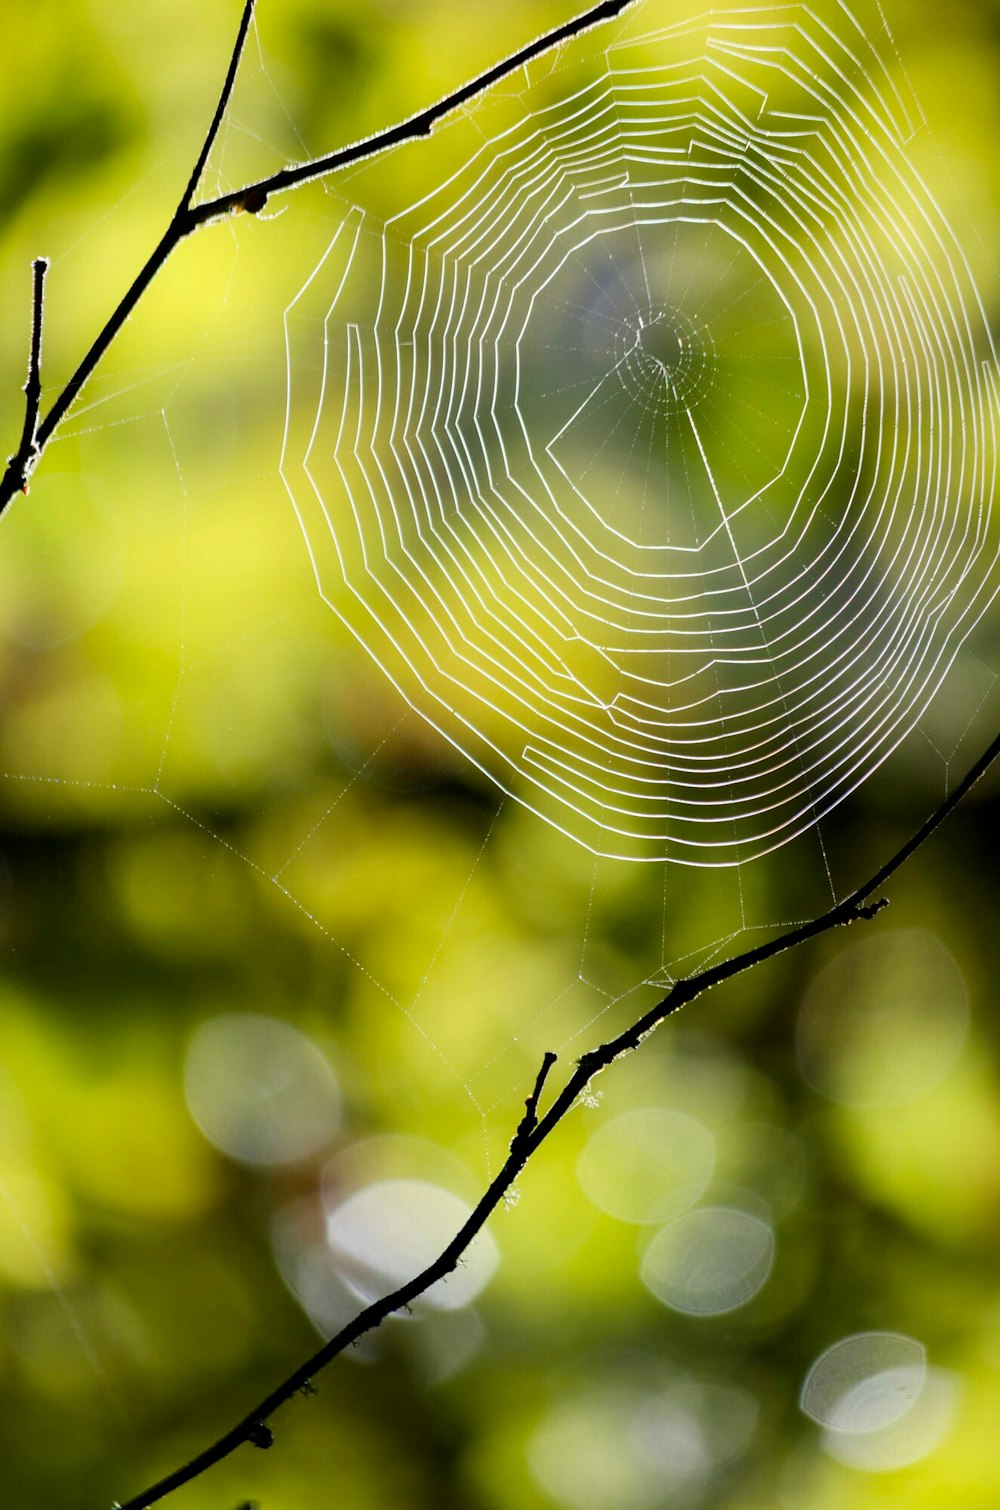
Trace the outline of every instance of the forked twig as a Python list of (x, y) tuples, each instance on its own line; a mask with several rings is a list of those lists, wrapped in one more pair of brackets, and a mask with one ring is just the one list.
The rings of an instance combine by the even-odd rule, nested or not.
[(832, 928), (875, 917), (887, 904), (881, 896), (871, 901), (897, 870), (927, 841), (1000, 755), (999, 734), (962, 780), (910, 839), (852, 894), (826, 912), (757, 947), (734, 956), (690, 978), (678, 980), (662, 1000), (620, 1034), (582, 1056), (547, 1112), (539, 1119), (539, 1099), (558, 1056), (547, 1052), (525, 1105), (526, 1112), (513, 1137), (505, 1163), (455, 1237), (426, 1269), (390, 1294), (372, 1303), (285, 1379), (230, 1430), (181, 1467), (120, 1506), (118, 1510), (144, 1510), (202, 1474), (246, 1442), (267, 1449), (274, 1440), (268, 1421), (278, 1408), (303, 1391), (311, 1392), (313, 1378), (332, 1360), (392, 1314), (405, 1308), (454, 1270), (458, 1262), (512, 1187), (532, 1155), (577, 1103), (594, 1076), (637, 1047), (662, 1022), (712, 988)]
[(203, 224), (237, 210), (257, 212), (271, 195), (323, 177), (370, 158), (405, 142), (429, 135), (436, 123), (501, 80), (562, 43), (619, 15), (637, 0), (601, 0), (580, 15), (542, 35), (422, 111), (393, 126), (316, 159), (289, 167), (238, 190), (199, 205), (192, 215), (195, 224)]
[[(81, 361), (37, 427), (34, 439), (33, 466), (38, 460), (71, 406), (143, 296), (176, 247), (193, 229), (191, 203), (228, 106), (253, 13), (256, 0), (245, 0), (238, 33), (219, 100), (186, 188), (162, 237)], [(0, 485), (0, 514), (5, 509), (19, 488), (9, 469)]]
[(27, 380), (24, 386), (26, 398), (22, 434), (17, 450), (8, 459), (6, 470), (0, 488), (0, 494), (9, 488), (12, 496), (17, 492), (27, 492), (29, 478), (41, 450), (38, 436), (41, 393), (41, 352), (44, 315), (44, 283), (49, 264), (48, 258), (37, 258), (33, 263), (32, 309)]
[(39, 424), (33, 429), (32, 446), (23, 466), (14, 464), (22, 458), (23, 441), (0, 482), (0, 515), (24, 487), (27, 473), (34, 467), (72, 405), (147, 290), (179, 243), (200, 227), (237, 212), (258, 213), (272, 195), (328, 175), (376, 155), (400, 143), (428, 135), (438, 121), (546, 51), (623, 12), (634, 0), (601, 0), (580, 15), (541, 36), (416, 115), (337, 151), (280, 171), (223, 196), (192, 204), (231, 97), (255, 7), (255, 0), (245, 0), (240, 23), (218, 104), (182, 197), (162, 237)]

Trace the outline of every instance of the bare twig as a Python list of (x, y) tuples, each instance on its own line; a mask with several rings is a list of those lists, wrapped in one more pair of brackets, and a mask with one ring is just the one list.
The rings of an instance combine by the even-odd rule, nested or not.
[(194, 210), (192, 218), (198, 225), (239, 210), (259, 211), (271, 195), (291, 189), (375, 156), (404, 142), (429, 135), (437, 122), (486, 90), (495, 83), (524, 67), (535, 58), (574, 37), (619, 15), (637, 0), (601, 0), (580, 15), (542, 35), (432, 105), (404, 121), (314, 160), (292, 166), (228, 194), (203, 203)]
[(191, 204), (230, 100), (253, 13), (255, 0), (245, 0), (238, 32), (217, 106), (183, 195), (161, 239), (42, 420), (39, 423), (40, 382), (32, 386), (32, 373), (37, 378), (40, 351), (42, 279), (48, 261), (35, 261), (35, 317), (33, 325), (32, 363), (29, 367), (28, 408), (21, 445), (10, 460), (0, 485), (0, 514), (18, 493), (26, 490), (27, 479), (70, 407), (176, 246), (191, 231)]
[[(141, 298), (176, 247), (192, 229), (190, 203), (216, 137), (233, 88), (254, 7), (255, 0), (245, 0), (241, 21), (220, 98), (198, 157), (194, 171), (166, 230), (152, 253), (39, 425), (36, 434), (36, 458), (40, 456), (81, 390), (132, 313)], [(12, 496), (0, 483), (0, 514)]]
[[(578, 16), (543, 35), (409, 119), (320, 158), (285, 169), (228, 194), (196, 205), (192, 202), (230, 100), (254, 10), (255, 0), (245, 0), (241, 21), (218, 104), (185, 190), (163, 235), (35, 431), (32, 465), (38, 460), (74, 402), (148, 288), (179, 243), (203, 225), (238, 212), (259, 213), (271, 195), (330, 174), (385, 151), (402, 142), (428, 135), (439, 120), (555, 46), (623, 12), (634, 0), (602, 0)], [(23, 487), (24, 479), (12, 461), (0, 483), (0, 515)]]
[(847, 898), (819, 916), (751, 950), (740, 953), (692, 977), (676, 981), (665, 997), (622, 1033), (583, 1055), (543, 1118), (538, 1116), (540, 1098), (557, 1055), (546, 1053), (504, 1165), (456, 1236), (426, 1269), (395, 1291), (370, 1305), (293, 1372), (235, 1426), (183, 1466), (120, 1506), (120, 1510), (144, 1510), (205, 1472), (245, 1443), (268, 1448), (274, 1440), (267, 1422), (274, 1412), (298, 1393), (312, 1390), (312, 1379), (337, 1356), (396, 1311), (402, 1310), (450, 1273), (508, 1192), (534, 1153), (574, 1106), (594, 1076), (637, 1047), (661, 1022), (714, 987), (828, 930), (876, 916), (886, 905), (884, 898), (871, 899), (943, 822), (1000, 755), (999, 735), (945, 800), (895, 854)]
[(510, 1151), (515, 1154), (535, 1130), (538, 1124), (537, 1114), (540, 1097), (549, 1073), (557, 1061), (557, 1055), (550, 1051), (544, 1057), (533, 1090), (525, 1102), (526, 1109), (525, 1114), (515, 1133), (510, 1145)]
[(254, 10), (255, 0), (245, 0), (244, 7), (236, 39), (225, 78), (215, 112), (180, 204), (182, 210), (189, 210), (220, 128), (233, 91)]
[(26, 399), (22, 435), (16, 452), (9, 457), (0, 492), (9, 488), (11, 497), (16, 492), (27, 492), (30, 474), (40, 453), (38, 438), (38, 422), (41, 397), (41, 351), (44, 314), (44, 283), (50, 260), (46, 258), (37, 258), (32, 265), (33, 279), (31, 329), (27, 379), (24, 388)]

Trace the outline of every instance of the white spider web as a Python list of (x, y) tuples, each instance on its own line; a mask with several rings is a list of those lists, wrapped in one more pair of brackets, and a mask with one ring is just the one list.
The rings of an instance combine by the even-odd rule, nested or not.
[[(650, 0), (618, 27), (587, 34), (462, 112), (432, 138), (289, 197), (281, 218), (202, 233), (166, 271), (150, 299), (199, 305), (205, 336), (175, 360), (143, 358), (93, 383), (31, 486), (38, 512), (12, 514), (6, 536), (56, 518), (72, 620), (72, 553), (100, 555), (109, 579), (78, 612), (104, 636), (78, 739), (43, 704), (35, 738), (8, 752), (5, 781), (15, 801), (149, 833), (149, 866), (179, 835), (196, 861), (206, 949), (235, 924), (215, 899), (216, 878), (304, 951), (230, 1005), (336, 1025), (357, 1080), (351, 1093), (384, 1124), (456, 1144), (478, 1175), (498, 1167), (545, 1049), (569, 1059), (634, 1019), (676, 978), (827, 905), (860, 879), (833, 812), (856, 789), (867, 814), (893, 811), (876, 862), (914, 827), (991, 734), (998, 703), (986, 611), (996, 587), (996, 355), (971, 272), (923, 177), (925, 129), (875, 16), (878, 50), (843, 9), (829, 23), (802, 6), (678, 14)], [(146, 454), (117, 499), (97, 487), (53, 516), (50, 496), (64, 443), (98, 479), (111, 456)], [(242, 179), (240, 106), (219, 145), (212, 193)]]
[[(893, 794), (892, 754), (923, 771), (916, 822), (973, 754), (996, 701), (989, 636), (975, 636), (996, 585), (996, 356), (971, 272), (923, 177), (925, 128), (877, 14), (870, 41), (847, 11), (783, 7), (678, 13), (650, 0), (494, 89), (424, 141), (289, 197), (279, 219), (224, 229), (197, 237), (198, 283), (178, 258), (150, 295), (201, 302), (206, 332), (191, 354), (97, 379), (46, 462), (54, 473), (61, 444), (118, 455), (133, 435), (160, 457), (157, 494), (141, 481), (116, 506), (97, 493), (57, 518), (69, 554), (86, 547), (128, 584), (120, 603), (138, 652), (127, 665), (104, 656), (83, 739), (39, 737), (7, 755), (7, 783), (19, 792), (178, 823), (244, 875), (337, 963), (336, 995), (378, 1023), (399, 1022), (398, 1058), (434, 1067), (497, 1150), (543, 1049), (577, 1052), (637, 1013), (677, 975), (827, 904), (859, 879), (826, 818), (852, 789)], [(246, 121), (260, 121), (249, 147), (278, 156), (264, 110), (238, 98), (212, 164), (212, 193), (246, 171)], [(475, 795), (443, 839), (441, 782)], [(253, 789), (259, 818), (234, 827), (226, 795)], [(528, 931), (498, 911), (498, 889), (531, 916)], [(378, 926), (361, 924), (355, 894), (380, 897)], [(142, 655), (176, 672), (146, 693)], [(283, 497), (290, 488), (308, 550)]]
[(626, 34), (593, 56), (544, 68), (502, 130), (478, 112), (483, 144), (428, 193), (381, 217), (361, 195), (286, 313), (289, 400), (282, 468), (310, 549), (321, 592), (411, 704), (499, 786), (596, 854), (699, 865), (744, 863), (811, 829), (911, 733), (996, 589), (997, 360), (983, 310), (960, 248), (906, 152), (919, 116), (845, 9), (833, 29), (804, 6), (729, 10), (656, 29), (659, 7), (634, 11)]
[[(841, 897), (860, 877), (827, 817), (855, 787), (897, 803), (892, 751), (915, 782), (899, 838), (943, 795), (993, 722), (995, 679), (985, 610), (996, 587), (996, 357), (973, 277), (924, 179), (926, 131), (891, 48), (877, 49), (843, 8), (828, 21), (800, 6), (678, 15), (649, 0), (618, 26), (583, 35), (457, 114), (434, 137), (292, 194), (276, 218), (215, 232), (167, 268), (149, 300), (197, 305), (204, 330), (176, 360), (140, 366), (132, 351), (92, 385), (32, 486), (40, 496), (67, 443), (93, 473), (144, 448), (162, 464), (116, 502), (99, 493), (37, 509), (64, 541), (69, 602), (74, 553), (85, 548), (108, 566), (81, 615), (97, 622), (116, 592), (134, 648), (127, 663), (105, 653), (82, 738), (35, 736), (8, 754), (6, 780), (21, 801), (179, 824), (209, 848), (205, 874), (232, 865), (326, 953), (334, 997), (387, 1032), (401, 1061), (450, 1085), (450, 1109), (486, 1134), (492, 1163), (543, 1049), (577, 1052), (637, 1014), (676, 977)], [(234, 102), (205, 192), (224, 192), (280, 131), (258, 99)], [(463, 790), (459, 821), (440, 823), (455, 785)], [(8, 559), (15, 562), (20, 513), (6, 521)], [(266, 47), (248, 57), (267, 96)], [(378, 923), (362, 923), (362, 896), (377, 898)], [(249, 790), (259, 813), (233, 821)]]

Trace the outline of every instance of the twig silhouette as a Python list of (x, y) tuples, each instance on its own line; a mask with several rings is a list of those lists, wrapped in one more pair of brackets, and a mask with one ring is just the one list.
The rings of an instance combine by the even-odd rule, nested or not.
[(44, 283), (49, 264), (48, 258), (37, 258), (32, 265), (33, 278), (31, 326), (27, 380), (24, 386), (26, 398), (22, 435), (17, 450), (9, 457), (0, 489), (0, 495), (8, 488), (11, 496), (18, 491), (27, 492), (29, 478), (41, 451), (41, 444), (38, 437), (41, 394), (41, 351), (44, 316)]
[[(254, 10), (255, 0), (245, 0), (237, 36), (218, 103), (186, 188), (162, 237), (89, 349), (34, 431), (30, 467), (34, 468), (74, 401), (174, 249), (194, 229), (192, 201), (223, 119), (231, 96)], [(20, 449), (0, 482), (0, 515), (18, 491), (24, 491), (24, 480), (14, 463), (20, 456)]]
[(41, 421), (35, 423), (27, 450), (23, 440), (0, 481), (0, 515), (25, 487), (27, 479), (74, 402), (145, 293), (179, 244), (200, 227), (235, 213), (259, 213), (272, 195), (329, 175), (385, 151), (405, 141), (429, 135), (438, 121), (547, 50), (623, 12), (634, 0), (603, 0), (568, 22), (544, 34), (414, 116), (327, 155), (282, 170), (225, 195), (193, 204), (194, 198), (231, 97), (255, 7), (255, 0), (245, 0), (240, 24), (217, 107), (184, 192), (160, 240)]
[(715, 987), (831, 929), (875, 917), (888, 903), (878, 894), (889, 879), (927, 841), (1000, 755), (999, 734), (949, 795), (908, 840), (852, 894), (822, 914), (758, 946), (719, 963), (694, 976), (678, 980), (656, 1005), (620, 1034), (582, 1055), (546, 1113), (539, 1117), (539, 1101), (558, 1056), (547, 1052), (525, 1105), (526, 1112), (513, 1137), (505, 1163), (455, 1237), (427, 1268), (391, 1293), (371, 1304), (290, 1374), (231, 1429), (182, 1466), (120, 1506), (118, 1510), (144, 1510), (198, 1477), (246, 1443), (268, 1449), (274, 1440), (268, 1420), (280, 1407), (301, 1392), (312, 1392), (313, 1378), (343, 1351), (449, 1275), (540, 1146), (580, 1100), (595, 1076), (635, 1049), (661, 1022)]

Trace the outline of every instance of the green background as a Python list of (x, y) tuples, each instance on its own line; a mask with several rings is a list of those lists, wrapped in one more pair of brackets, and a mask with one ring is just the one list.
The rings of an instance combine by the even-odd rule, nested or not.
[[(28, 1510), (108, 1506), (174, 1466), (240, 1415), (317, 1345), (317, 1332), (283, 1278), (275, 1255), (322, 1222), (323, 1199), (372, 1177), (424, 1179), (470, 1201), (502, 1156), (544, 1048), (571, 1059), (655, 996), (636, 984), (709, 949), (732, 928), (732, 875), (592, 867), (487, 786), (412, 716), (320, 600), (278, 469), (285, 385), (281, 314), (323, 250), (350, 184), (298, 193), (282, 217), (204, 230), (173, 258), (0, 530), (0, 1308), (0, 1499)], [(902, 875), (860, 954), (856, 935), (829, 937), (711, 995), (603, 1079), (599, 1104), (576, 1110), (520, 1181), (520, 1202), (490, 1223), (501, 1261), (475, 1312), (396, 1323), (275, 1420), (276, 1450), (241, 1454), (175, 1497), (177, 1507), (453, 1506), (468, 1510), (625, 1510), (664, 1503), (732, 1507), (995, 1506), (1000, 1500), (1000, 1289), (1000, 1040), (995, 1012), (997, 781), (989, 780)], [(29, 9), (0, 2), (1, 414), (8, 451), (20, 433), (31, 257), (52, 256), (43, 367), (49, 392), (64, 379), (163, 227), (191, 165), (221, 79), (236, 19), (230, 4), (45, 0)], [(208, 169), (207, 190), (223, 190), (404, 116), (574, 10), (571, 5), (263, 0), (229, 121)], [(639, 1280), (639, 1255), (652, 1229), (608, 1214), (583, 1189), (579, 1155), (597, 1131), (635, 1108), (682, 1111), (711, 1129), (718, 1155), (704, 1206), (746, 1201), (776, 1228), (775, 1270), (747, 1307), (699, 1319), (665, 1308)], [(890, 14), (901, 56), (935, 133), (914, 143), (997, 322), (999, 17), (986, 4), (929, 5)], [(306, 1160), (263, 1172), (229, 1159), (202, 1134), (185, 1099), (183, 1067), (197, 1025), (227, 1012), (285, 1020), (317, 1043), (340, 1081), (342, 1123)], [(866, 1473), (835, 1460), (796, 1404), (807, 1369), (837, 1339), (865, 1331), (898, 1332), (919, 1340), (950, 1388), (954, 1411), (939, 1447), (909, 1468)], [(882, 861), (994, 732), (989, 633), (897, 760), (824, 826), (839, 891)], [(657, 1484), (639, 1473), (644, 1401), (680, 1400), (710, 1446), (729, 1420), (753, 1420), (744, 1443), (676, 1481), (681, 1442)], [(814, 861), (793, 850), (752, 868), (745, 881), (754, 914), (780, 923), (823, 901)], [(380, 166), (386, 200), (427, 189), (442, 161), (411, 147)], [(814, 1033), (821, 1070), (803, 1079)]]

